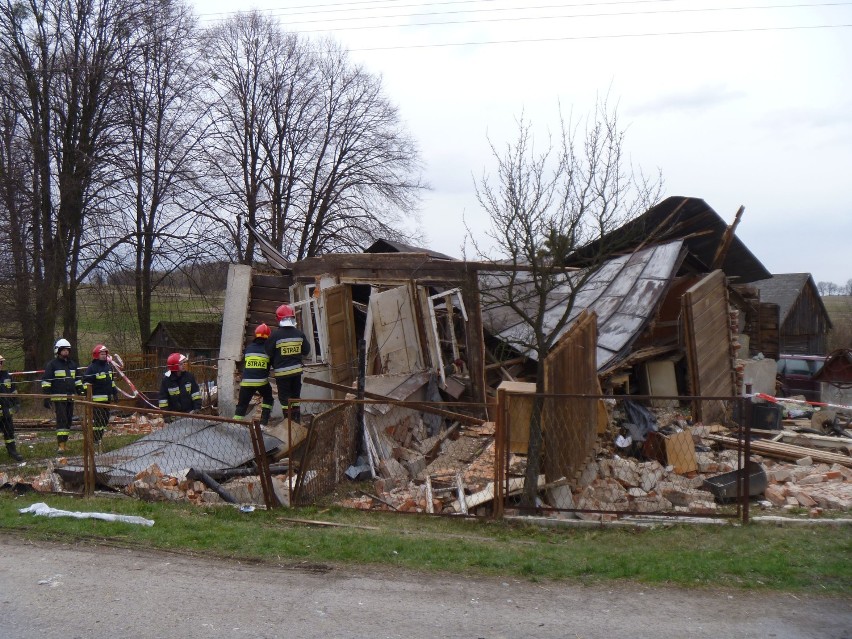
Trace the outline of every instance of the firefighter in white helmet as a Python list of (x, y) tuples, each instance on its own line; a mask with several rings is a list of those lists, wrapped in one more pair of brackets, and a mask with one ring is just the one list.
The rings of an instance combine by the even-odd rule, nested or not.
[(44, 400), (45, 409), (54, 406), (57, 426), (56, 432), (58, 448), (56, 453), (65, 454), (73, 417), (74, 405), (71, 396), (77, 394), (84, 394), (82, 380), (77, 377), (77, 363), (71, 359), (71, 345), (68, 340), (61, 338), (55, 343), (54, 350), (55, 358), (46, 364), (41, 383), (42, 393), (52, 396)]

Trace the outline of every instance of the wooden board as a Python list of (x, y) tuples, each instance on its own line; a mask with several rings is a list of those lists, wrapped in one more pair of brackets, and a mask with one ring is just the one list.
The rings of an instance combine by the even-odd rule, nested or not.
[(417, 328), (417, 319), (411, 294), (411, 289), (407, 286), (400, 286), (371, 296), (370, 301), (376, 345), (378, 349), (382, 368), (381, 373), (386, 374), (418, 372), (424, 368), (420, 345), (421, 343)]
[[(338, 285), (323, 289), (322, 293), (328, 339), (327, 347), (328, 351), (327, 355), (330, 368), (330, 382), (350, 386), (357, 376), (357, 350), (352, 302), (351, 287), (347, 285)], [(341, 393), (335, 392), (335, 398), (343, 397)]]
[[(734, 361), (726, 282), (723, 271), (715, 270), (685, 292), (682, 299), (684, 326), (684, 340), (686, 345), (689, 374), (690, 390), (693, 395), (709, 397), (730, 397), (736, 395)], [(693, 419), (707, 423), (721, 420), (725, 413), (725, 402), (694, 401), (693, 406)]]

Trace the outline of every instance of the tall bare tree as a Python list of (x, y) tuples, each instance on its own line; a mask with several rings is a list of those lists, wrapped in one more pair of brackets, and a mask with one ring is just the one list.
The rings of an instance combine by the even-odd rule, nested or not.
[(137, 3), (112, 0), (4, 0), (0, 5), (0, 51), (9, 74), (3, 89), (19, 117), (20, 133), (32, 158), (26, 193), (28, 202), (16, 210), (29, 218), (28, 234), (22, 243), (11, 245), (22, 294), (15, 298), (25, 349), (25, 364), (31, 367), (41, 363), (50, 355), (56, 319), (61, 311), (64, 335), (75, 342), (77, 329), (76, 294), (85, 266), (81, 264), (87, 218), (93, 208), (101, 206), (102, 191), (97, 181), (115, 141), (112, 135), (120, 123), (114, 111), (123, 60), (121, 41), (132, 33), (138, 18)]
[[(480, 291), (485, 308), (509, 308), (522, 323), (511, 339), (511, 346), (524, 353), (531, 352), (537, 361), (537, 398), (531, 419), (523, 501), (526, 506), (534, 505), (542, 451), (541, 416), (545, 358), (571, 317), (577, 294), (608, 258), (620, 248), (608, 234), (658, 201), (663, 183), (660, 175), (650, 179), (634, 171), (625, 157), (624, 134), (615, 111), (602, 100), (584, 123), (560, 118), (560, 134), (555, 146), (551, 138), (541, 150), (536, 149), (531, 123), (522, 117), (518, 122), (518, 137), (501, 151), (492, 144), (492, 152), (496, 165), (496, 177), (485, 175), (475, 183), (478, 201), (490, 218), (489, 236), (494, 248), (487, 252), (474, 245), (481, 258), (495, 260), (506, 267), (500, 276), (487, 276)], [(555, 318), (544, 313), (552, 307), (557, 290), (560, 296), (560, 311)], [(581, 268), (567, 273), (564, 266), (574, 264)]]
[(284, 31), (275, 20), (254, 13), (237, 15), (209, 32), (208, 47), (211, 107), (210, 164), (222, 188), (210, 202), (230, 216), (219, 215), (235, 242), (239, 260), (249, 264), (255, 256), (252, 236), (243, 239), (242, 220), (266, 232), (279, 250), (292, 259), (301, 259), (334, 249), (358, 247), (380, 235), (401, 237), (396, 223), (413, 211), (423, 185), (419, 177), (420, 165), (416, 146), (403, 127), (397, 111), (383, 93), (380, 80), (349, 61), (346, 52), (332, 42), (315, 43)]
[(203, 130), (198, 124), (201, 114), (200, 99), (201, 81), (196, 20), (190, 8), (181, 0), (163, 0), (146, 4), (139, 29), (126, 43), (128, 64), (123, 68), (124, 88), (122, 107), (127, 134), (125, 149), (118, 161), (124, 181), (116, 187), (125, 205), (125, 231), (133, 251), (117, 254), (119, 265), (131, 259), (135, 275), (133, 285), (134, 305), (141, 344), (150, 336), (152, 320), (152, 296), (165, 275), (178, 268), (196, 251), (186, 240), (192, 238), (199, 221), (193, 210), (197, 205), (199, 150)]

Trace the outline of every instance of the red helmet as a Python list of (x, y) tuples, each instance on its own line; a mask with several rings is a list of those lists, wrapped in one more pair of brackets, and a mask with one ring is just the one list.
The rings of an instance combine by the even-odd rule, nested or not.
[(109, 349), (105, 345), (99, 344), (93, 348), (92, 355), (92, 359), (99, 359), (99, 356), (102, 351), (109, 353)]
[(255, 338), (261, 338), (265, 339), (270, 338), (271, 332), (267, 324), (263, 323), (255, 327)]
[(282, 304), (284, 305), (279, 306), (276, 312), (277, 318), (279, 322), (285, 319), (295, 319), (295, 313), (293, 307), (287, 304)]
[(180, 353), (172, 353), (167, 360), (167, 366), (169, 371), (178, 372), (181, 364), (187, 362), (187, 357)]

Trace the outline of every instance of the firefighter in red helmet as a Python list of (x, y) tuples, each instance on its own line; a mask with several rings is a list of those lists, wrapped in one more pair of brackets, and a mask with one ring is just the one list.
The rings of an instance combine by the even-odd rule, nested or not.
[(200, 411), (202, 406), (200, 389), (192, 373), (186, 370), (188, 358), (180, 353), (172, 353), (167, 360), (167, 370), (162, 381), (158, 397), (160, 409), (177, 412), (194, 413)]
[(265, 349), (265, 345), (271, 334), (269, 327), (264, 322), (256, 327), (254, 333), (255, 337), (247, 346), (244, 353), (242, 377), (240, 384), (240, 389), (234, 418), (241, 419), (246, 415), (249, 402), (257, 392), (261, 397), (261, 417), (260, 422), (262, 426), (268, 425), (274, 399), (269, 381), (269, 369), (270, 359)]
[(278, 398), (285, 415), (289, 414), (296, 421), (300, 420), (299, 402), (302, 382), (301, 381), (303, 369), (302, 360), (310, 354), (310, 344), (304, 333), (297, 328), (295, 313), (292, 306), (285, 304), (279, 306), (276, 313), (279, 325), (265, 344), (266, 353), (270, 358), (270, 364), (277, 386)]
[[(83, 376), (83, 383), (92, 385), (92, 401), (97, 404), (105, 404), (118, 401), (118, 392), (114, 377), (114, 369), (112, 364), (109, 360), (109, 351), (106, 346), (99, 344), (92, 349), (92, 361), (86, 369)], [(102, 406), (95, 406), (93, 410), (93, 430), (94, 442), (98, 447), (103, 438), (110, 418), (110, 410)]]

